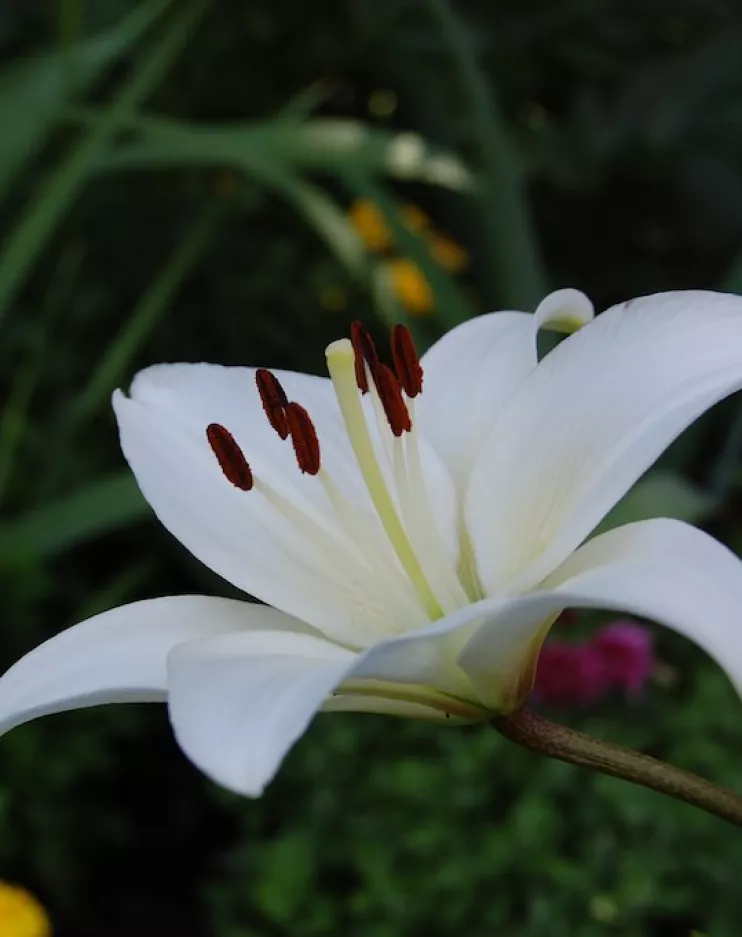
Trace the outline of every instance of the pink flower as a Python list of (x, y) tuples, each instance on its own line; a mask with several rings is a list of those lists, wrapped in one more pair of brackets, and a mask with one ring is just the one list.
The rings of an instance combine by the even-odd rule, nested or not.
[(654, 660), (650, 633), (643, 625), (627, 620), (619, 620), (600, 629), (589, 641), (571, 644), (552, 639), (543, 647), (538, 663), (534, 688), (534, 697), (550, 705), (565, 706), (573, 705), (586, 706), (593, 704), (612, 691), (618, 691), (633, 695), (640, 693), (653, 670)]
[(568, 644), (553, 639), (543, 647), (538, 663), (534, 692), (537, 698), (544, 702), (555, 705), (575, 705), (584, 706), (592, 704), (605, 695), (607, 688), (604, 659), (601, 650), (588, 644)]
[(612, 688), (622, 690), (633, 695), (640, 692), (651, 675), (654, 665), (651, 635), (645, 627), (629, 620), (618, 620), (604, 627), (593, 637), (592, 646), (602, 654), (606, 675), (606, 679)]

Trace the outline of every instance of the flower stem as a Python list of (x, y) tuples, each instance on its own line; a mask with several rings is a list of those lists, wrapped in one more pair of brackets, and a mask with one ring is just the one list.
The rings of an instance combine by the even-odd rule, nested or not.
[(544, 718), (525, 707), (509, 715), (498, 717), (491, 722), (494, 728), (510, 741), (551, 758), (587, 767), (658, 791), (698, 807), (738, 826), (742, 826), (742, 797), (730, 789), (717, 786), (699, 776), (663, 762), (650, 756), (595, 738)]

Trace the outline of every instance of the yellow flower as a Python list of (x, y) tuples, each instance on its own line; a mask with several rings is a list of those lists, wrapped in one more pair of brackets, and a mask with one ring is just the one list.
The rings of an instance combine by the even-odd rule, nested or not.
[[(376, 204), (369, 199), (359, 198), (352, 203), (348, 211), (348, 218), (368, 250), (378, 252), (389, 250), (394, 246), (393, 235), (382, 213)], [(431, 228), (430, 219), (426, 213), (413, 203), (404, 203), (399, 208), (402, 222), (411, 232), (427, 234)], [(438, 237), (431, 233), (430, 237)]]
[(446, 236), (433, 232), (428, 239), (428, 245), (433, 256), (440, 266), (451, 273), (457, 273), (465, 269), (469, 262), (469, 257), (466, 251)]
[(42, 905), (28, 892), (20, 887), (0, 882), (0, 936), (5, 937), (51, 937), (51, 923)]
[(387, 268), (395, 295), (400, 303), (412, 315), (428, 315), (434, 310), (434, 297), (432, 289), (419, 267), (412, 261), (406, 258), (393, 258), (387, 262)]
[(374, 202), (368, 199), (357, 199), (352, 204), (348, 212), (349, 219), (368, 251), (383, 251), (392, 247), (393, 241), (391, 233), (381, 212)]
[(413, 203), (405, 203), (401, 208), (401, 213), (402, 219), (406, 227), (410, 230), (417, 233), (427, 231), (431, 225), (430, 219), (426, 213)]

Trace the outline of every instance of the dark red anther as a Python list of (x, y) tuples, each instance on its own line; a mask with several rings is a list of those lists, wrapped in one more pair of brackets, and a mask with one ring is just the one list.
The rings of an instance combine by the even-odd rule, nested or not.
[(284, 441), (289, 436), (289, 428), (286, 416), (286, 409), (288, 402), (286, 394), (278, 379), (270, 370), (260, 368), (256, 370), (255, 375), (257, 387), (266, 416), (272, 427)]
[(409, 398), (414, 398), (422, 392), (423, 382), (423, 372), (411, 332), (406, 326), (398, 324), (393, 327), (391, 338), (391, 349), (397, 378), (403, 389)]
[(252, 490), (254, 484), (253, 473), (241, 449), (230, 432), (220, 424), (212, 423), (207, 427), (206, 432), (207, 439), (225, 477), (237, 488), (244, 491)]
[(286, 417), (298, 465), (301, 471), (314, 476), (319, 472), (321, 463), (319, 440), (313, 423), (307, 411), (299, 404), (295, 402), (289, 402), (286, 408)]
[(377, 391), (393, 434), (398, 438), (405, 431), (411, 431), (411, 422), (408, 410), (403, 398), (400, 383), (392, 370), (386, 365), (379, 363), (374, 370), (373, 375)]
[(357, 385), (363, 394), (367, 393), (369, 388), (365, 370), (364, 361), (372, 372), (379, 362), (379, 358), (371, 335), (360, 322), (354, 321), (351, 326), (351, 341), (355, 354), (355, 372)]

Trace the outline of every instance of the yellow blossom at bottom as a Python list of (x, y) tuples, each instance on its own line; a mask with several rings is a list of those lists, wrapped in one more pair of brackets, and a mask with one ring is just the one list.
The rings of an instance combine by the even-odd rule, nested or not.
[(45, 910), (35, 897), (21, 887), (8, 884), (0, 881), (0, 937), (51, 937), (51, 924)]
[(387, 261), (387, 268), (395, 295), (400, 303), (411, 315), (426, 315), (432, 313), (434, 306), (434, 297), (433, 292), (427, 280), (417, 264), (406, 258), (395, 258)]

